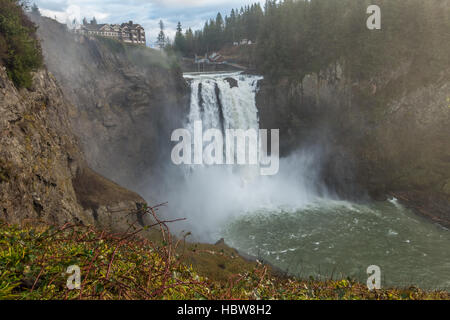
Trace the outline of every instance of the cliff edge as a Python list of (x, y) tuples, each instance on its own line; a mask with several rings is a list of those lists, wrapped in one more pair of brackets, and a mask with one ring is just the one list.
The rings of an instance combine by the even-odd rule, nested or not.
[(57, 80), (65, 96), (73, 106), (70, 112), (70, 122), (75, 133), (79, 138), (88, 163), (96, 171), (118, 183), (140, 193), (144, 191), (138, 185), (143, 184), (148, 185), (147, 177), (152, 177), (157, 181), (162, 167), (170, 160), (170, 137), (174, 129), (183, 127), (183, 121), (187, 115), (189, 103), (189, 91), (176, 60), (156, 50), (136, 45), (125, 44), (112, 39), (76, 35), (70, 32), (66, 26), (48, 18), (32, 15), (32, 19), (38, 26), (37, 35), (41, 42), (45, 63)]
[(47, 223), (59, 225), (70, 223), (91, 225), (118, 232), (127, 227), (126, 220), (134, 218), (145, 202), (139, 195), (124, 189), (99, 175), (88, 167), (80, 150), (77, 140), (71, 131), (68, 117), (69, 105), (65, 100), (62, 92), (49, 72), (43, 69), (34, 74), (31, 88), (18, 90), (7, 76), (5, 67), (0, 68), (0, 218), (10, 223), (22, 225), (26, 224)]

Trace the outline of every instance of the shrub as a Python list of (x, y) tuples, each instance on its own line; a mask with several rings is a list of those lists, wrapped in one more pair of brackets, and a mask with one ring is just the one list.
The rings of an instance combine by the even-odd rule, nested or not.
[(24, 11), (25, 7), (19, 0), (0, 0), (0, 63), (6, 67), (8, 75), (17, 87), (24, 87), (29, 88), (32, 83), (32, 72), (42, 66), (43, 61), (42, 54), (39, 42), (36, 36), (36, 26), (29, 20)]
[[(444, 291), (428, 292), (416, 288), (369, 291), (365, 285), (346, 280), (332, 281), (304, 280), (274, 277), (266, 266), (259, 264), (252, 269), (232, 275), (228, 280), (221, 281), (207, 278), (197, 272), (196, 268), (185, 263), (185, 249), (184, 240), (173, 240), (166, 223), (174, 221), (160, 221), (154, 208), (144, 208), (142, 214), (150, 214), (157, 223), (142, 228), (132, 223), (125, 234), (112, 234), (97, 230), (91, 227), (66, 224), (61, 227), (19, 227), (0, 222), (0, 300), (8, 299), (29, 300), (73, 300), (77, 299), (96, 300), (191, 300), (195, 299), (250, 300), (259, 299), (268, 300), (365, 299), (385, 299), (389, 300), (406, 299), (450, 299), (449, 293)], [(81, 270), (80, 290), (68, 290), (67, 285), (68, 276), (67, 267), (77, 265)], [(153, 227), (161, 229), (161, 239), (154, 241), (147, 240), (139, 235)], [(209, 252), (210, 256), (218, 252)]]

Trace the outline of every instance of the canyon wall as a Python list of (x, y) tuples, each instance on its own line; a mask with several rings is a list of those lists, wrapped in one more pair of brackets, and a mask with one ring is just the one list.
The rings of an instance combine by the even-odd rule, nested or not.
[(450, 226), (450, 69), (444, 65), (439, 73), (434, 73), (427, 79), (416, 66), (406, 63), (382, 77), (366, 82), (348, 82), (339, 71), (330, 78), (323, 74), (319, 83), (316, 76), (308, 76), (302, 84), (295, 84), (285, 79), (267, 79), (262, 83), (257, 102), (262, 128), (281, 128), (281, 152), (286, 155), (298, 148), (320, 143), (323, 148), (323, 181), (343, 198), (360, 199), (366, 196), (377, 199), (384, 199), (390, 196), (395, 196), (424, 215), (443, 225)]
[(96, 226), (105, 230), (124, 231), (128, 226), (127, 222), (134, 221), (141, 215), (139, 211), (146, 203), (140, 196), (121, 187), (101, 176), (89, 168), (79, 147), (78, 141), (71, 129), (68, 115), (72, 107), (65, 99), (53, 76), (44, 69), (34, 74), (33, 84), (30, 89), (17, 89), (7, 75), (4, 67), (0, 67), (0, 216), (3, 221), (20, 225), (44, 223), (58, 225), (72, 223)]
[(144, 178), (162, 175), (162, 168), (170, 160), (171, 134), (174, 129), (183, 127), (183, 121), (187, 115), (189, 100), (189, 90), (175, 61), (158, 51), (141, 46), (126, 45), (110, 39), (74, 35), (68, 31), (66, 26), (47, 18), (34, 16), (33, 20), (39, 26), (38, 36), (42, 41), (42, 46), (46, 64), (61, 86), (65, 95), (74, 107), (70, 112), (70, 119), (74, 132), (79, 138), (88, 163), (95, 170), (116, 182), (140, 193), (143, 192), (141, 185), (149, 183)]

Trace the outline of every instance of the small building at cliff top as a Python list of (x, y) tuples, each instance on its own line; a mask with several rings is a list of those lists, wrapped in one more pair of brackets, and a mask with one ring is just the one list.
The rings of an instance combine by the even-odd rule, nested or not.
[(114, 39), (126, 43), (140, 44), (145, 45), (146, 41), (145, 29), (141, 25), (132, 23), (134, 21), (129, 21), (128, 23), (118, 24), (98, 24), (94, 22), (84, 24), (73, 30), (75, 34), (90, 36), (95, 35)]

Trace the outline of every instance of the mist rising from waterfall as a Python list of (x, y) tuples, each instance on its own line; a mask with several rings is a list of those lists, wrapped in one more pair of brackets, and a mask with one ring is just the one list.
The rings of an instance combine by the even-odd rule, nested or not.
[[(187, 218), (186, 222), (174, 224), (171, 228), (176, 232), (184, 230), (192, 232), (194, 239), (204, 241), (216, 241), (220, 227), (237, 216), (263, 208), (268, 209), (295, 209), (303, 207), (327, 192), (318, 182), (320, 171), (320, 150), (316, 147), (294, 153), (290, 157), (280, 160), (280, 170), (277, 175), (268, 177), (252, 173), (250, 166), (194, 166), (180, 166), (168, 165), (164, 175), (164, 184), (158, 183), (158, 192), (154, 189), (150, 190), (156, 199), (163, 199), (168, 202), (169, 215), (173, 218)], [(191, 130), (195, 121), (202, 121), (204, 129), (218, 129), (222, 131), (226, 129), (259, 129), (258, 111), (255, 102), (255, 97), (261, 77), (236, 73), (216, 74), (185, 75), (191, 86), (191, 108), (185, 128)]]

